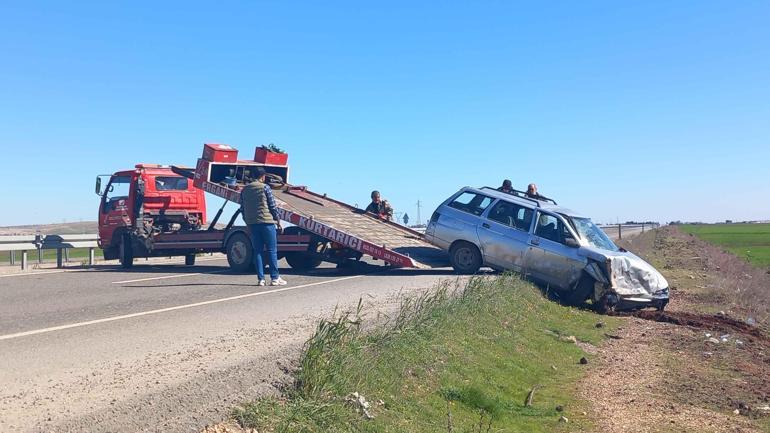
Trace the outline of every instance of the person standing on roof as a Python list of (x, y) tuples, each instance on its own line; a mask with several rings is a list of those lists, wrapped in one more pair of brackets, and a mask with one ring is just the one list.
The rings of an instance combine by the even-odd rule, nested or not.
[(546, 200), (553, 201), (539, 193), (537, 189), (537, 185), (531, 182), (528, 186), (526, 194), (529, 198), (531, 198), (539, 200)]
[(393, 214), (393, 209), (390, 205), (387, 200), (382, 200), (381, 197), (380, 192), (375, 190), (376, 191), (372, 191), (371, 196), (372, 201), (365, 210), (366, 212), (378, 215), (381, 219), (389, 221), (392, 220)]
[(507, 193), (513, 193), (512, 183), (510, 179), (505, 179), (502, 184), (503, 185), (496, 190)]
[(244, 221), (248, 225), (251, 236), (254, 260), (258, 277), (258, 286), (265, 286), (264, 267), (262, 253), (266, 248), (268, 255), (271, 286), (280, 286), (288, 283), (280, 277), (278, 270), (277, 247), (277, 230), (281, 230), (281, 225), (272, 191), (265, 181), (266, 172), (262, 167), (258, 167), (253, 171), (254, 180), (245, 186), (241, 192), (241, 203)]

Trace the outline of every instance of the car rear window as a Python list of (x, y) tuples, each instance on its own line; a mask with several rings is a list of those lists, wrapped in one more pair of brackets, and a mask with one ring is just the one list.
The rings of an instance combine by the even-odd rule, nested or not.
[(476, 215), (481, 215), (494, 200), (490, 197), (481, 194), (469, 192), (464, 192), (451, 202), (449, 204), (450, 207)]
[(159, 176), (155, 178), (155, 187), (156, 191), (184, 190), (188, 190), (188, 179), (184, 177), (176, 176)]

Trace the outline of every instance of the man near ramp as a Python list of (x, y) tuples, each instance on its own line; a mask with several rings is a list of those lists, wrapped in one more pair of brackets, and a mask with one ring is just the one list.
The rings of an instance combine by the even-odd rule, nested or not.
[(245, 186), (241, 192), (243, 219), (248, 226), (251, 236), (254, 260), (258, 277), (258, 286), (266, 286), (262, 253), (267, 249), (271, 281), (270, 286), (280, 286), (288, 283), (280, 277), (278, 270), (277, 247), (277, 229), (281, 229), (281, 225), (272, 191), (265, 182), (266, 172), (262, 167), (257, 167), (252, 174), (254, 180)]

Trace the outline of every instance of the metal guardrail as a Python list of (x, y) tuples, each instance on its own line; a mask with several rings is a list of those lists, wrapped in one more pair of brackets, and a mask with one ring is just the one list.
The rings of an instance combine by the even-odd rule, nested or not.
[(600, 228), (609, 234), (610, 230), (611, 231), (617, 230), (617, 238), (622, 240), (622, 235), (624, 230), (636, 229), (640, 229), (643, 234), (645, 230), (649, 230), (657, 228), (661, 225), (657, 223), (648, 224), (646, 223), (643, 224), (619, 224), (599, 225)]
[(37, 250), (40, 244), (40, 235), (30, 235), (26, 236), (4, 236), (0, 237), (0, 251), (9, 251), (11, 265), (14, 265), (16, 261), (16, 252), (21, 251), (21, 269), (27, 269), (28, 257), (28, 251), (33, 250)]
[(36, 249), (38, 257), (38, 263), (42, 263), (43, 250), (57, 250), (57, 267), (61, 268), (65, 262), (69, 262), (69, 249), (74, 248), (89, 248), (89, 266), (93, 265), (95, 261), (94, 251), (98, 246), (97, 242), (98, 234), (76, 234), (74, 235), (39, 235), (17, 236), (0, 236), (0, 251), (10, 251), (10, 265), (16, 265), (16, 252), (21, 252), (21, 269), (25, 271), (28, 267), (28, 252)]

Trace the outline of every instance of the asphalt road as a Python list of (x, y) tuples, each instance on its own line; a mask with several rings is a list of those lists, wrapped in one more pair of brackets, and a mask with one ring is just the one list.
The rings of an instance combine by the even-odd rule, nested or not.
[(0, 276), (0, 431), (61, 432), (189, 432), (225, 418), (234, 405), (275, 390), (285, 379), (302, 346), (320, 317), (329, 317), (336, 307), (353, 307), (362, 297), (371, 317), (395, 309), (398, 293), (418, 291), (432, 286), (439, 280), (458, 278), (449, 270), (398, 270), (360, 275), (345, 275), (330, 267), (299, 274), (283, 266), (282, 270), (290, 285), (281, 287), (257, 287), (255, 275), (231, 274), (225, 260), (215, 259), (190, 268), (178, 265), (141, 265), (128, 272), (112, 266), (92, 270)]

